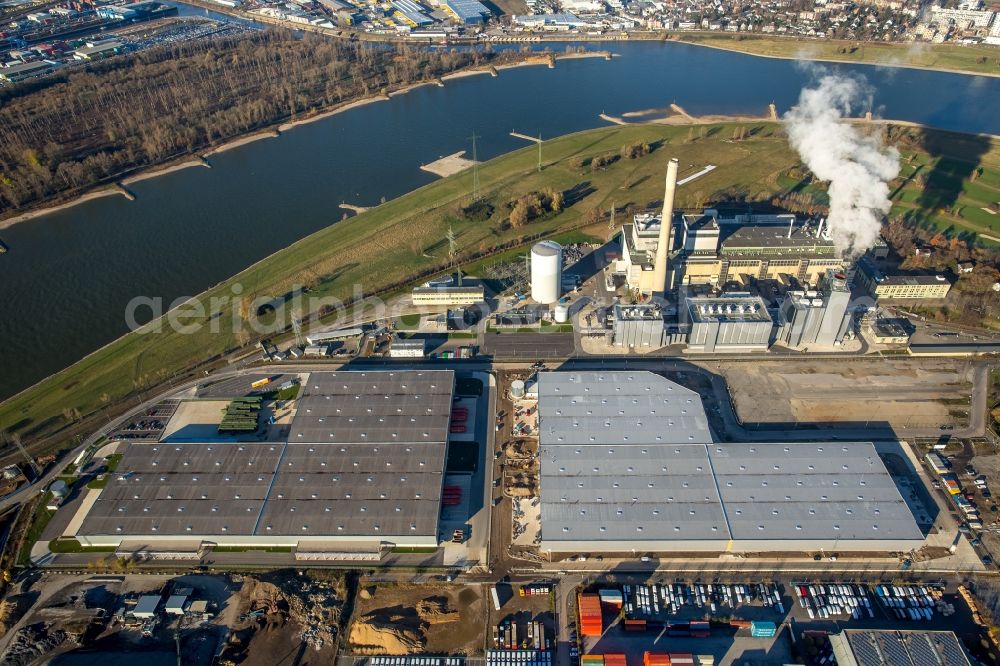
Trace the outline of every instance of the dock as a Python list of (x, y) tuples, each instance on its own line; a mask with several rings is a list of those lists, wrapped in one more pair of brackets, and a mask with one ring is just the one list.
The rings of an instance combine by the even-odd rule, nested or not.
[(338, 206), (342, 209), (354, 212), (356, 214), (364, 213), (370, 209), (370, 207), (359, 206), (345, 203), (342, 203)]
[(461, 150), (457, 152), (440, 158), (428, 164), (420, 166), (420, 169), (428, 172), (443, 178), (456, 174), (469, 168), (476, 164), (476, 161), (464, 157), (466, 150)]
[(512, 130), (510, 133), (510, 136), (537, 143), (542, 143), (542, 140), (538, 137), (534, 137), (517, 132)]
[(0, 241), (0, 254), (6, 253), (8, 251), (8, 247), (1, 239)]

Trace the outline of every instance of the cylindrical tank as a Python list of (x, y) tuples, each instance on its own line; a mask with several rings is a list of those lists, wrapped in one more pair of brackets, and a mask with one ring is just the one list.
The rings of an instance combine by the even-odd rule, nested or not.
[(554, 241), (547, 240), (538, 243), (531, 249), (531, 296), (534, 301), (541, 304), (552, 304), (559, 300), (560, 294), (562, 267), (562, 247)]
[(569, 307), (564, 304), (557, 304), (554, 309), (554, 321), (557, 323), (564, 323), (568, 322), (569, 316)]
[(68, 490), (67, 486), (65, 482), (61, 480), (57, 480), (53, 482), (49, 489), (53, 496), (59, 498), (63, 498), (67, 495)]
[(522, 380), (514, 380), (511, 384), (511, 396), (516, 399), (523, 398), (525, 394), (525, 382)]

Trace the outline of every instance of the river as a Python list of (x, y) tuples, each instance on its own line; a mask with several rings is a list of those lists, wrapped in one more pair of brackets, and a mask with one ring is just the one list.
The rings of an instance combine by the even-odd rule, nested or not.
[[(445, 87), (422, 87), (388, 101), (363, 106), (209, 158), (213, 168), (194, 167), (133, 184), (135, 202), (116, 196), (97, 199), (0, 230), (0, 238), (12, 249), (0, 258), (0, 398), (6, 397), (63, 368), (127, 331), (123, 309), (134, 295), (161, 297), (168, 303), (178, 296), (195, 294), (281, 248), (341, 218), (340, 201), (366, 206), (404, 193), (435, 179), (418, 166), (471, 145), (468, 137), (477, 133), (479, 159), (493, 157), (526, 145), (508, 135), (511, 130), (548, 137), (605, 125), (597, 116), (679, 104), (692, 114), (762, 114), (773, 100), (781, 111), (790, 107), (811, 76), (794, 63), (675, 43), (611, 43), (619, 57), (609, 62), (599, 58), (561, 61), (556, 69), (526, 67), (501, 72), (500, 77), (478, 76), (449, 81)], [(959, 131), (1000, 133), (1000, 119), (995, 103), (1000, 97), (1000, 79), (916, 70), (838, 65), (839, 69), (863, 73), (872, 85), (878, 115)]]

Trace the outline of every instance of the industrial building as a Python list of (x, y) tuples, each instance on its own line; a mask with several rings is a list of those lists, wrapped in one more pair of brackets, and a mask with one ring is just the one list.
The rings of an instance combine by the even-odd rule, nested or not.
[(877, 317), (877, 315), (869, 321), (866, 327), (867, 332), (871, 341), (878, 344), (891, 344), (900, 345), (908, 343), (910, 338), (910, 334), (904, 325), (904, 321), (897, 319)]
[(457, 22), (466, 25), (475, 25), (484, 23), (491, 15), (490, 10), (484, 5), (477, 0), (443, 0), (441, 7), (454, 17)]
[(622, 275), (630, 288), (645, 294), (655, 293), (659, 278), (655, 269), (662, 237), (666, 237), (668, 250), (665, 259), (670, 268), (665, 277), (667, 291), (682, 285), (724, 285), (728, 282), (747, 283), (751, 280), (773, 279), (788, 283), (793, 279), (802, 284), (818, 284), (823, 275), (844, 270), (844, 263), (828, 233), (819, 225), (800, 224), (792, 214), (742, 214), (722, 215), (717, 209), (706, 209), (698, 215), (670, 213), (671, 223), (665, 230), (661, 222), (664, 216), (646, 213), (634, 216), (632, 224), (623, 226), (621, 232), (622, 257), (615, 266), (616, 273)]
[(557, 302), (561, 296), (562, 282), (562, 247), (554, 241), (548, 240), (537, 243), (532, 247), (530, 255), (530, 277), (531, 297), (536, 303), (548, 305)]
[(483, 284), (477, 285), (450, 285), (417, 287), (411, 291), (411, 298), (413, 305), (434, 305), (453, 306), (472, 305), (484, 302), (485, 294)]
[(831, 634), (829, 638), (837, 666), (905, 666), (926, 665), (949, 666), (972, 666), (970, 661), (960, 641), (954, 632), (921, 630), (860, 630), (846, 629), (837, 634)]
[(736, 352), (764, 352), (769, 346), (774, 326), (773, 321), (762, 298), (743, 292), (734, 292), (715, 297), (685, 297), (682, 316), (686, 317), (690, 327), (687, 351), (697, 353)]
[(551, 372), (538, 374), (541, 550), (551, 553), (606, 552), (641, 552), (710, 553), (725, 552), (898, 551), (921, 547), (924, 537), (872, 443), (715, 443), (699, 394), (650, 372), (617, 371), (613, 372)]
[(851, 291), (844, 275), (839, 273), (826, 276), (820, 291), (803, 291), (799, 290), (787, 292), (780, 306), (780, 319), (776, 336), (776, 340), (794, 348), (810, 345), (831, 346), (840, 344), (851, 329), (852, 314), (849, 310)]
[(89, 41), (85, 47), (82, 47), (74, 51), (74, 58), (78, 60), (93, 60), (111, 56), (122, 52), (125, 47), (123, 43), (117, 40), (101, 40), (99, 41)]
[(453, 371), (316, 371), (307, 375), (285, 441), (210, 441), (191, 443), (137, 442), (123, 445), (118, 477), (112, 478), (80, 520), (75, 536), (85, 546), (106, 546), (180, 549), (180, 545), (279, 546), (309, 550), (313, 557), (375, 556), (387, 547), (436, 547), (454, 381)]
[(389, 356), (393, 358), (424, 358), (426, 351), (426, 340), (422, 338), (414, 338), (400, 339), (398, 338), (392, 341), (389, 352)]
[(29, 78), (47, 73), (55, 67), (55, 63), (42, 60), (9, 65), (0, 67), (0, 79), (11, 83), (15, 83)]
[(612, 310), (613, 345), (617, 347), (630, 348), (644, 348), (657, 349), (665, 345), (665, 328), (662, 309), (657, 305), (627, 305), (615, 304)]
[(941, 299), (947, 296), (951, 288), (951, 282), (943, 275), (886, 275), (867, 258), (862, 258), (858, 263), (857, 277), (860, 284), (876, 299), (906, 300), (921, 299)]

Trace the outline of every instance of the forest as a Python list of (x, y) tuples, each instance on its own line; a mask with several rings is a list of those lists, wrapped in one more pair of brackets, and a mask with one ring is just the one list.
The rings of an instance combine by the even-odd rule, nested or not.
[(211, 40), (173, 44), (87, 65), (0, 90), (0, 217), (54, 199), (64, 199), (129, 172), (218, 145), (240, 135), (303, 116), (328, 107), (442, 75), (466, 67), (519, 59), (519, 53), (469, 49), (458, 51), (364, 44), (275, 29)]

